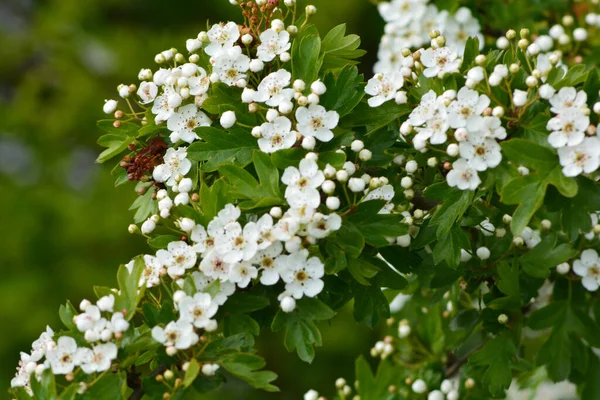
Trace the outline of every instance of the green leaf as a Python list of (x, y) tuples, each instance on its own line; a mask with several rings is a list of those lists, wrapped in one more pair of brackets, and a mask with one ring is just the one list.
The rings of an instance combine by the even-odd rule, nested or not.
[(465, 234), (459, 225), (453, 225), (450, 230), (450, 232), (438, 241), (433, 251), (433, 259), (436, 264), (438, 264), (445, 261), (449, 267), (455, 269), (459, 266), (461, 253), (461, 249), (469, 248), (469, 241)]
[(187, 370), (185, 371), (185, 375), (182, 383), (184, 387), (184, 388), (188, 388), (194, 381), (198, 375), (200, 371), (200, 366), (196, 359), (193, 358), (189, 361)]
[(161, 235), (153, 237), (147, 241), (150, 247), (157, 250), (161, 249), (165, 249), (167, 248), (169, 243), (182, 240), (180, 236), (168, 235)]
[(506, 204), (519, 204), (513, 215), (511, 223), (511, 229), (514, 235), (519, 235), (527, 225), (537, 210), (542, 206), (547, 185), (545, 181), (541, 180), (537, 174), (529, 174), (529, 175), (518, 177), (510, 181), (502, 190), (501, 197), (501, 201)]
[(499, 290), (507, 296), (501, 297), (493, 300), (489, 305), (490, 308), (514, 311), (518, 312), (521, 308), (521, 294), (519, 284), (519, 268), (517, 264), (510, 265), (506, 262), (501, 262), (498, 266), (497, 272), (498, 276), (496, 283)]
[(353, 281), (351, 284), (352, 292), (354, 295), (354, 310), (353, 314), (356, 321), (360, 322), (364, 322), (367, 327), (374, 328), (381, 321), (389, 318), (390, 314), (389, 303), (378, 285), (365, 286)]
[(134, 223), (140, 223), (144, 221), (151, 215), (156, 213), (158, 208), (157, 203), (152, 197), (154, 190), (148, 190), (142, 195), (137, 197), (132, 205), (128, 210), (137, 210), (134, 216)]
[(479, 350), (471, 355), (468, 362), (469, 365), (479, 367), (483, 372), (481, 383), (492, 395), (497, 396), (503, 395), (505, 390), (510, 386), (512, 379), (512, 375), (511, 370), (513, 357), (516, 355), (517, 349), (508, 332), (502, 332), (493, 339), (488, 342)]
[(358, 393), (361, 399), (371, 400), (380, 399), (386, 399), (391, 400), (397, 398), (389, 393), (389, 388), (391, 385), (395, 385), (400, 382), (405, 371), (401, 368), (398, 368), (395, 364), (388, 360), (384, 360), (379, 363), (376, 374), (374, 377), (368, 362), (361, 356), (356, 360), (355, 367), (355, 375), (358, 383), (357, 388)]
[(236, 120), (246, 125), (255, 126), (258, 124), (257, 119), (257, 115), (254, 113), (249, 113), (247, 105), (240, 101), (242, 90), (236, 87), (232, 86), (231, 87), (223, 83), (212, 83), (211, 86), (210, 96), (202, 103), (202, 108), (209, 113), (217, 115), (221, 115), (226, 111), (234, 111), (236, 115)]
[(383, 247), (388, 245), (387, 237), (397, 237), (408, 233), (408, 225), (401, 223), (404, 217), (400, 214), (378, 214), (386, 203), (385, 200), (370, 200), (359, 204), (358, 208), (347, 216), (347, 220), (359, 229), (366, 242), (376, 247)]
[(345, 37), (346, 28), (346, 24), (341, 24), (330, 30), (323, 40), (321, 47), (323, 62), (322, 68), (324, 71), (341, 68), (348, 66), (354, 65), (359, 63), (355, 59), (362, 57), (367, 52), (359, 48), (361, 41), (359, 36), (352, 34)]
[(341, 247), (330, 241), (327, 241), (325, 245), (325, 249), (327, 253), (328, 257), (325, 258), (325, 270), (326, 274), (336, 274), (343, 270), (347, 267), (347, 260), (346, 255), (344, 251)]
[(30, 379), (30, 385), (32, 390), (34, 394), (34, 398), (48, 400), (57, 400), (57, 395), (55, 379), (54, 375), (50, 369), (51, 368), (47, 368), (42, 374), (40, 383), (36, 378)]
[(576, 86), (585, 82), (586, 82), (588, 76), (589, 68), (586, 64), (577, 64), (570, 68), (567, 72), (563, 79), (556, 83), (553, 87), (557, 90), (564, 87), (569, 87)]
[(437, 226), (436, 233), (438, 239), (443, 238), (450, 230), (453, 225), (460, 219), (472, 202), (474, 197), (474, 191), (464, 191), (453, 189), (448, 194), (441, 206), (435, 213), (430, 221), (429, 226)]
[(356, 226), (347, 221), (343, 221), (342, 225), (338, 231), (333, 235), (330, 236), (326, 239), (339, 246), (350, 258), (358, 258), (362, 252), (365, 244), (365, 240), (363, 236)]
[(538, 170), (547, 171), (553, 169), (558, 163), (558, 156), (551, 149), (539, 145), (528, 140), (520, 139), (512, 139), (501, 143), (502, 151), (509, 160), (533, 170), (538, 171)]
[(117, 276), (120, 292), (119, 294), (115, 296), (115, 309), (120, 310), (125, 310), (126, 312), (125, 318), (130, 321), (135, 314), (136, 307), (144, 293), (144, 286), (140, 287), (138, 295), (138, 284), (143, 271), (145, 267), (145, 263), (142, 256), (138, 256), (134, 258), (134, 263), (131, 274), (125, 265), (120, 265)]
[(466, 72), (474, 61), (477, 55), (479, 55), (479, 40), (477, 37), (473, 38), (474, 37), (469, 37), (465, 44), (465, 48), (463, 56), (463, 60), (461, 66), (461, 72)]
[(376, 275), (379, 270), (380, 269), (376, 267), (362, 258), (356, 259), (350, 258), (347, 264), (348, 270), (352, 276), (356, 281), (362, 285), (370, 286), (368, 279), (372, 278)]
[(292, 313), (285, 313), (281, 310), (278, 311), (272, 323), (271, 329), (275, 332), (285, 329), (285, 336), (284, 343), (288, 351), (296, 351), (301, 360), (310, 363), (314, 358), (315, 353), (314, 346), (322, 346), (322, 340), (320, 332), (314, 321), (325, 320), (331, 319), (335, 314), (330, 308), (318, 299), (305, 297), (297, 301), (297, 307)]
[(234, 313), (225, 316), (224, 321), (224, 333), (229, 336), (230, 335), (234, 335), (240, 333), (249, 333), (255, 336), (258, 336), (260, 332), (260, 326), (257, 321), (248, 315), (244, 314)]
[(227, 302), (222, 306), (220, 307), (220, 311), (228, 313), (248, 313), (263, 309), (270, 305), (269, 299), (267, 297), (255, 295), (244, 292), (237, 292), (228, 298)]
[(317, 29), (313, 24), (309, 24), (301, 28), (293, 42), (291, 52), (292, 75), (293, 79), (301, 79), (309, 84), (317, 80), (319, 71), (323, 62), (323, 58), (320, 54), (321, 48), (321, 40)]
[(69, 331), (76, 331), (77, 329), (75, 324), (73, 321), (73, 317), (78, 314), (77, 310), (75, 308), (69, 300), (65, 305), (61, 305), (59, 309), (59, 316), (61, 321)]
[(347, 115), (359, 104), (365, 93), (364, 91), (363, 76), (358, 74), (358, 68), (347, 65), (341, 70), (337, 76), (332, 73), (327, 74), (324, 79), (324, 83), (327, 88), (326, 93), (320, 97), (320, 104), (328, 110), (333, 110), (337, 111), (340, 117)]
[(221, 166), (225, 164), (232, 164), (243, 167), (249, 164), (252, 159), (253, 150), (258, 148), (256, 139), (245, 129), (237, 127), (232, 128), (227, 132), (223, 130), (211, 127), (201, 127), (196, 129), (196, 133), (204, 140), (195, 142), (189, 146), (187, 151), (189, 159), (193, 161), (205, 161), (201, 166), (201, 171), (210, 172), (217, 170)]
[(226, 370), (234, 376), (246, 382), (256, 389), (261, 389), (270, 392), (278, 392), (279, 388), (269, 383), (275, 380), (277, 376), (274, 372), (268, 371), (256, 371), (265, 367), (265, 361), (257, 355), (245, 353), (231, 353), (233, 354), (228, 354), (221, 358), (220, 363)]
[(200, 204), (202, 216), (198, 222), (206, 226), (218, 213), (225, 205), (231, 201), (226, 194), (226, 190), (227, 186), (224, 179), (217, 179), (210, 188), (207, 184), (202, 183), (200, 189)]
[(540, 278), (544, 278), (548, 277), (551, 268), (555, 267), (561, 263), (567, 261), (577, 255), (577, 250), (573, 249), (569, 244), (565, 243), (555, 246), (556, 238), (556, 234), (549, 234), (531, 250), (521, 257), (521, 263), (524, 271), (531, 276)]
[(376, 108), (373, 108), (368, 105), (366, 101), (361, 101), (356, 107), (353, 112), (341, 119), (340, 126), (347, 128), (363, 126), (369, 127), (367, 133), (372, 133), (407, 114), (412, 110), (407, 104), (399, 105), (394, 102), (387, 102)]
[(269, 155), (259, 151), (255, 151), (253, 158), (254, 164), (260, 183), (247, 171), (239, 167), (232, 165), (224, 165), (219, 168), (219, 172), (233, 187), (232, 194), (248, 200), (241, 201), (238, 205), (242, 210), (246, 210), (263, 207), (267, 207), (284, 204), (279, 187), (279, 173), (271, 161)]
[(125, 372), (123, 371), (119, 373), (108, 373), (105, 375), (89, 388), (81, 398), (88, 400), (109, 399), (123, 399), (127, 390), (127, 383), (124, 377)]

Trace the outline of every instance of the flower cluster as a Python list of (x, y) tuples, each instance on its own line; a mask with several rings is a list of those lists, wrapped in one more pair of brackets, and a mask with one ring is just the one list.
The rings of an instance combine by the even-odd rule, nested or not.
[(389, 73), (401, 71), (403, 67), (407, 67), (403, 48), (419, 48), (427, 44), (430, 39), (429, 35), (432, 30), (440, 31), (446, 38), (449, 46), (459, 57), (463, 54), (466, 42), (469, 37), (480, 37), (480, 41), (483, 45), (479, 21), (473, 15), (469, 8), (461, 7), (452, 14), (445, 10), (441, 10), (428, 0), (394, 0), (379, 3), (378, 8), (380, 13), (386, 24), (379, 48), (378, 55), (378, 60), (374, 67), (376, 73)]

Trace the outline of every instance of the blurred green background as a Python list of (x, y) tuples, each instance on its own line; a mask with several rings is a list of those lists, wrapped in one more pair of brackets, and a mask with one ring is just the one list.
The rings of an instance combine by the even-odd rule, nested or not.
[[(174, 46), (185, 51), (185, 40), (206, 28), (207, 21), (240, 20), (238, 9), (225, 0), (1, 0), (0, 5), (0, 209), (0, 267), (2, 271), (0, 282), (0, 399), (9, 397), (6, 392), (19, 358), (19, 351), (29, 351), (31, 342), (49, 325), (57, 330), (60, 326), (57, 311), (66, 298), (77, 304), (83, 298), (93, 298), (93, 285), (113, 286), (118, 265), (149, 249), (142, 238), (126, 233), (133, 214), (127, 209), (136, 196), (131, 186), (114, 188), (109, 165), (98, 165), (93, 161), (101, 150), (95, 143), (100, 133), (94, 123), (104, 117), (102, 111), (103, 99), (116, 97), (117, 84), (136, 82), (138, 71), (144, 67), (154, 68), (154, 54)], [(333, 326), (323, 326), (324, 346), (319, 349), (314, 364), (308, 367), (284, 349), (281, 338), (267, 335), (261, 346), (270, 368), (280, 373), (279, 385), (284, 393), (270, 396), (250, 390), (244, 385), (229, 385), (236, 399), (298, 398), (311, 387), (333, 390), (334, 380), (341, 374), (351, 377), (355, 355), (368, 351), (376, 336), (354, 322), (350, 314), (340, 315)], [(322, 33), (340, 23), (347, 22), (349, 31), (363, 35), (364, 48), (374, 57), (378, 40), (383, 28), (375, 7), (366, 0), (314, 0), (319, 11), (315, 21)], [(363, 67), (369, 71), (372, 60)]]

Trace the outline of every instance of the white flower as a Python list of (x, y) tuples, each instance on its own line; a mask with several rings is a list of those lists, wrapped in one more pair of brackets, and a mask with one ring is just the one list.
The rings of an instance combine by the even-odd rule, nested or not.
[(299, 107), (296, 111), (296, 117), (298, 124), (297, 129), (303, 136), (311, 136), (323, 142), (327, 142), (333, 139), (334, 135), (332, 131), (337, 125), (339, 121), (339, 114), (335, 111), (328, 111), (323, 107), (312, 103), (308, 108), (304, 107)]
[(248, 261), (255, 255), (258, 249), (257, 241), (259, 236), (259, 232), (255, 223), (251, 222), (247, 223), (243, 229), (238, 222), (227, 223), (223, 231), (223, 235), (216, 236), (215, 249), (223, 256), (223, 260), (227, 263), (235, 263), (243, 260)]
[(308, 206), (316, 209), (320, 203), (320, 195), (318, 189), (324, 181), (324, 174), (319, 168), (316, 162), (308, 159), (304, 159), (300, 161), (299, 168), (291, 167), (286, 168), (281, 179), (283, 183), (287, 185), (285, 196), (291, 207), (297, 207)]
[(289, 41), (289, 33), (284, 30), (278, 32), (272, 29), (267, 29), (260, 34), (260, 39), (261, 43), (257, 49), (257, 56), (261, 61), (268, 62), (272, 61), (276, 56), (281, 54), (290, 49), (291, 45)]
[(39, 338), (35, 340), (32, 344), (31, 357), (31, 361), (37, 362), (45, 355), (49, 345), (54, 342), (53, 337), (55, 332), (47, 325), (46, 331), (41, 334)]
[(582, 143), (576, 146), (558, 148), (558, 154), (560, 159), (560, 163), (563, 167), (562, 171), (565, 176), (570, 177), (574, 177), (582, 173), (590, 173), (596, 171), (600, 165), (600, 139), (594, 137), (589, 138), (585, 138)]
[(195, 104), (188, 104), (188, 105), (181, 107), (168, 118), (167, 123), (168, 129), (172, 131), (171, 140), (174, 143), (180, 139), (188, 143), (191, 143), (200, 137), (193, 131), (200, 126), (211, 126), (211, 119), (203, 112), (198, 110)]
[(251, 261), (253, 264), (258, 265), (261, 271), (260, 281), (264, 286), (274, 285), (279, 279), (279, 272), (276, 267), (275, 260), (283, 252), (283, 246), (281, 242), (277, 241), (270, 246), (259, 251)]
[(63, 336), (58, 339), (56, 347), (52, 350), (48, 351), (46, 357), (54, 374), (66, 374), (72, 372), (76, 365), (74, 357), (77, 350), (77, 342), (71, 337), (67, 336)]
[(390, 74), (377, 74), (369, 80), (364, 91), (372, 97), (367, 100), (370, 107), (377, 107), (386, 102), (395, 98), (397, 91), (404, 85), (404, 79), (398, 71)]
[(206, 293), (196, 293), (193, 297), (189, 296), (185, 296), (178, 304), (180, 313), (180, 317), (182, 321), (192, 323), (197, 328), (205, 328), (210, 323), (210, 319), (215, 315), (218, 309), (218, 305), (212, 301), (210, 294)]
[(115, 298), (113, 294), (109, 294), (109, 295), (101, 297), (97, 302), (97, 304), (98, 308), (102, 311), (106, 311), (111, 312), (113, 311), (114, 304), (115, 302)]
[(186, 175), (190, 170), (192, 165), (191, 161), (187, 159), (187, 147), (180, 147), (176, 150), (173, 148), (168, 148), (163, 158), (164, 163), (154, 168), (153, 175), (153, 179), (157, 182), (166, 182), (166, 186), (172, 186), (176, 183), (175, 179), (177, 175)]
[(478, 171), (484, 171), (489, 168), (494, 168), (499, 164), (502, 158), (500, 145), (493, 139), (486, 137), (484, 133), (480, 132), (476, 132), (470, 134), (467, 140), (459, 143), (460, 156), (468, 161), (469, 165)]
[(489, 116), (484, 116), (481, 122), (480, 131), (488, 138), (493, 138), (499, 140), (504, 140), (507, 136), (506, 130), (501, 124), (500, 118)]
[(145, 264), (145, 266), (140, 277), (139, 286), (145, 286), (149, 288), (160, 284), (160, 271), (163, 265), (161, 261), (157, 257), (150, 255), (144, 255), (143, 259)]
[(490, 99), (485, 95), (480, 95), (477, 91), (462, 87), (457, 94), (457, 99), (451, 103), (448, 108), (449, 112), (449, 116), (448, 121), (451, 127), (455, 129), (464, 127), (470, 132), (477, 131), (481, 126), (482, 120), (480, 116), (490, 103)]
[(277, 107), (284, 102), (288, 102), (293, 98), (295, 91), (291, 88), (286, 88), (290, 85), (291, 73), (283, 69), (277, 71), (270, 74), (261, 81), (257, 88), (257, 90), (253, 95), (253, 101), (260, 102), (264, 102), (271, 107)]
[(249, 68), (250, 60), (246, 55), (242, 54), (242, 50), (239, 46), (235, 46), (219, 55), (215, 60), (215, 63), (212, 71), (217, 74), (220, 81), (230, 86), (235, 86), (238, 80), (247, 78), (245, 72), (247, 72)]
[(590, 121), (588, 116), (582, 114), (580, 111), (572, 109), (565, 109), (558, 115), (548, 121), (546, 128), (552, 132), (548, 137), (548, 141), (553, 148), (560, 148), (566, 146), (575, 146), (580, 144), (585, 139), (585, 130), (588, 128)]
[(259, 251), (271, 246), (276, 240), (273, 233), (273, 218), (268, 214), (264, 214), (256, 223), (259, 234), (257, 241)]
[(483, 48), (484, 39), (480, 33), (480, 25), (477, 19), (474, 17), (469, 9), (465, 7), (460, 7), (453, 15), (449, 17), (446, 23), (446, 26), (443, 32), (449, 44), (455, 46), (458, 51), (458, 55), (462, 57), (465, 48), (466, 40), (470, 37), (478, 37), (479, 39), (480, 48)]
[(517, 89), (515, 89), (513, 95), (513, 102), (515, 106), (519, 107), (524, 106), (527, 101), (528, 96), (528, 92)]
[(258, 270), (253, 265), (248, 262), (240, 262), (235, 264), (234, 264), (230, 271), (229, 276), (229, 281), (236, 283), (238, 287), (243, 288), (247, 287), (251, 280), (256, 278), (258, 275)]
[(480, 178), (479, 178), (475, 169), (471, 167), (465, 159), (460, 158), (453, 163), (453, 168), (447, 175), (447, 182), (450, 187), (457, 187), (461, 190), (475, 190), (481, 182)]
[(543, 84), (539, 89), (539, 94), (541, 98), (548, 100), (555, 94), (556, 90), (549, 84)]
[(319, 239), (327, 237), (332, 231), (336, 231), (340, 229), (342, 220), (340, 216), (334, 213), (325, 216), (325, 215), (318, 213), (313, 218), (306, 228), (309, 235), (315, 238)]
[(118, 103), (117, 102), (116, 100), (107, 100), (104, 105), (103, 108), (103, 112), (106, 114), (112, 114), (117, 108)]
[(447, 137), (446, 133), (449, 127), (448, 120), (448, 112), (442, 101), (435, 101), (435, 108), (428, 109), (427, 112), (433, 110), (433, 114), (429, 115), (426, 121), (424, 127), (414, 127), (417, 132), (413, 140), (413, 144), (417, 147), (416, 143), (420, 141), (424, 143), (426, 140), (430, 140), (431, 144), (441, 144), (447, 142)]
[(280, 241), (287, 241), (292, 239), (299, 229), (299, 222), (295, 217), (285, 216), (277, 222), (273, 228), (273, 234), (276, 239)]
[(181, 320), (176, 322), (172, 321), (167, 324), (165, 328), (158, 326), (153, 327), (152, 332), (152, 337), (158, 342), (163, 344), (168, 347), (172, 346), (178, 349), (186, 349), (192, 346), (198, 342), (198, 337), (194, 330), (194, 326), (189, 322)]
[(234, 111), (225, 111), (222, 115), (220, 119), (220, 123), (223, 128), (228, 129), (234, 126), (236, 122), (236, 115)]
[(387, 184), (371, 191), (365, 196), (361, 202), (372, 200), (383, 200), (390, 201), (394, 198), (395, 193), (394, 189), (392, 185)]
[(206, 254), (200, 264), (200, 270), (207, 276), (214, 279), (219, 279), (222, 281), (227, 281), (232, 264), (224, 261), (224, 256), (214, 249), (212, 249)]
[(184, 274), (185, 270), (189, 269), (195, 266), (197, 255), (193, 248), (183, 241), (178, 241), (176, 242), (172, 242), (168, 244), (167, 250), (162, 249), (157, 251), (156, 256), (163, 266), (167, 267), (167, 272), (172, 278), (176, 278)]
[(299, 299), (305, 295), (309, 297), (314, 297), (322, 291), (324, 284), (321, 279), (324, 274), (324, 266), (320, 259), (316, 257), (308, 258), (309, 253), (307, 249), (303, 249), (287, 256), (282, 256), (278, 257), (277, 261), (282, 279), (286, 284), (285, 289), (292, 297)]
[(214, 24), (207, 33), (210, 44), (205, 49), (205, 53), (210, 56), (218, 56), (221, 52), (226, 51), (233, 47), (233, 46), (240, 36), (239, 29), (236, 23), (232, 22), (228, 22), (227, 24)]
[[(213, 302), (218, 305), (223, 305), (226, 301), (228, 297), (232, 295), (235, 291), (235, 286), (232, 282), (226, 281), (219, 281), (219, 291), (213, 297)], [(192, 277), (197, 290), (202, 292), (210, 285), (216, 280), (207, 276), (199, 271), (195, 271), (192, 273)]]
[(556, 114), (561, 114), (570, 109), (576, 109), (581, 111), (587, 108), (587, 96), (586, 92), (582, 91), (577, 92), (575, 88), (571, 87), (563, 87), (553, 96), (549, 100), (551, 106), (550, 110)]
[(145, 82), (141, 82), (137, 93), (141, 100), (141, 104), (146, 104), (150, 103), (154, 101), (158, 93), (158, 89), (157, 85), (153, 82), (149, 82), (143, 81)]
[(111, 367), (112, 360), (117, 359), (118, 347), (113, 343), (106, 343), (95, 346), (93, 349), (85, 348), (79, 348), (75, 354), (74, 357), (76, 364), (81, 366), (81, 369), (87, 374), (106, 371)]
[(457, 58), (458, 56), (456, 51), (448, 47), (444, 47), (436, 49), (430, 49), (424, 50), (421, 54), (421, 62), (427, 68), (423, 71), (423, 75), (430, 78), (458, 72), (461, 64), (461, 60)]
[(84, 332), (93, 328), (96, 323), (101, 319), (100, 309), (96, 306), (91, 305), (91, 306), (86, 307), (85, 312), (74, 317), (74, 323), (76, 324), (77, 328), (80, 332)]
[(191, 232), (191, 239), (195, 244), (193, 247), (197, 253), (201, 253), (205, 252), (208, 248), (212, 248), (214, 245), (214, 240), (212, 237), (208, 237), (206, 230), (203, 225), (196, 225)]
[(129, 327), (129, 323), (126, 319), (125, 321), (124, 315), (120, 312), (116, 312), (112, 315), (110, 323), (106, 327), (115, 333), (118, 333), (126, 331)]
[(272, 123), (266, 122), (261, 125), (260, 129), (262, 137), (258, 139), (258, 143), (260, 150), (266, 153), (271, 153), (283, 149), (291, 148), (296, 142), (296, 133), (291, 130), (292, 126), (291, 122), (287, 117), (279, 116)]
[(194, 96), (198, 96), (204, 94), (208, 91), (210, 84), (210, 79), (205, 70), (201, 67), (197, 67), (197, 72), (199, 72), (199, 76), (193, 76), (188, 78), (188, 87), (190, 91), (190, 95)]
[(519, 236), (520, 237), (524, 240), (527, 247), (531, 249), (541, 242), (541, 238), (540, 233), (538, 230), (534, 230), (529, 227), (525, 227)]
[(405, 27), (413, 21), (418, 21), (424, 16), (426, 9), (426, 0), (393, 0), (389, 2), (383, 2), (378, 5), (379, 12), (386, 22), (392, 22), (399, 27)]
[(423, 124), (433, 117), (437, 110), (437, 109), (441, 102), (443, 107), (443, 99), (438, 99), (437, 95), (432, 89), (422, 97), (420, 102), (418, 106), (413, 110), (409, 116), (408, 123), (413, 126), (419, 126)]
[(575, 273), (583, 278), (582, 281), (583, 286), (589, 291), (596, 291), (600, 285), (600, 260), (597, 252), (593, 249), (587, 249), (581, 252), (580, 259), (573, 261), (573, 269)]

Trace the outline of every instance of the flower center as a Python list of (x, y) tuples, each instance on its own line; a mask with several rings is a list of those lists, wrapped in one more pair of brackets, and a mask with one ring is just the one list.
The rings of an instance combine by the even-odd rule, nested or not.
[(305, 271), (298, 271), (295, 276), (297, 281), (302, 282), (306, 281), (308, 278), (308, 276)]

